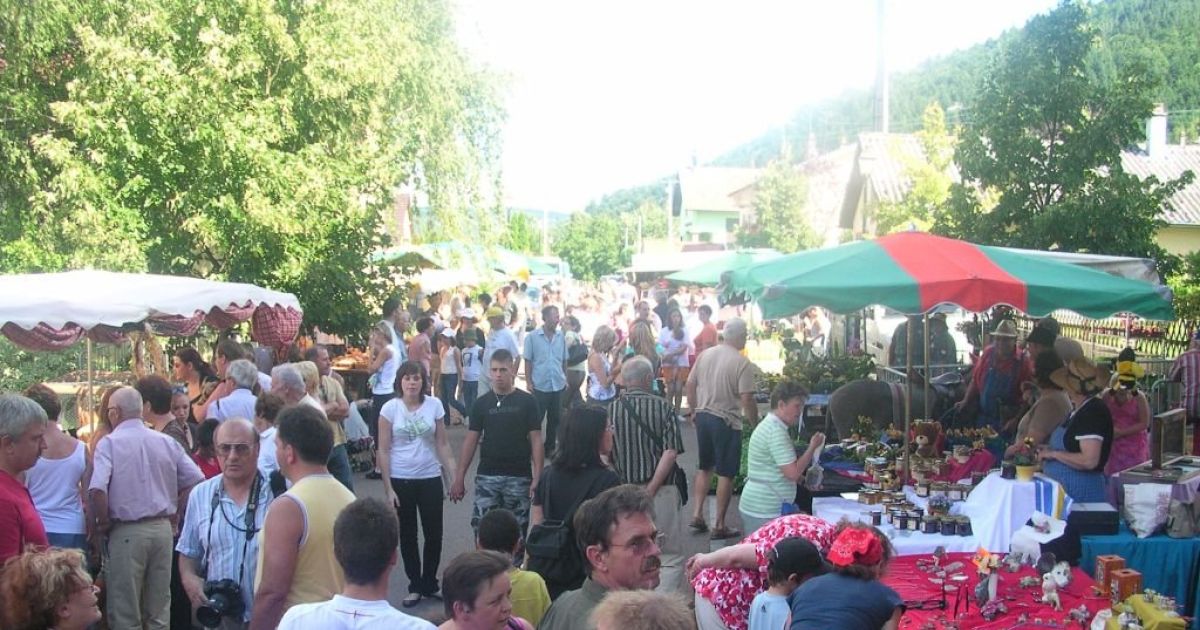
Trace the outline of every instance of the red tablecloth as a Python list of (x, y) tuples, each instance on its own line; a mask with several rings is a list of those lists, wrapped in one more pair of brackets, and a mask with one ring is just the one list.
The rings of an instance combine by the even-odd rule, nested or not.
[[(1000, 615), (990, 622), (984, 620), (973, 600), (974, 587), (978, 582), (975, 567), (971, 562), (973, 554), (951, 553), (942, 562), (943, 567), (957, 560), (965, 565), (962, 571), (968, 578), (958, 617), (954, 617), (955, 593), (947, 593), (947, 610), (906, 610), (900, 624), (901, 629), (918, 630), (928, 622), (933, 622), (938, 629), (942, 627), (940, 620), (954, 618), (959, 628), (970, 628), (978, 630), (1018, 629), (1017, 620), (1022, 613), (1026, 613), (1031, 624), (1037, 619), (1054, 622), (1065, 627), (1078, 627), (1065, 625), (1070, 610), (1085, 604), (1089, 610), (1088, 623), (1100, 609), (1109, 607), (1108, 600), (1095, 594), (1092, 588), (1094, 582), (1086, 573), (1077, 568), (1073, 569), (1073, 580), (1067, 588), (1059, 590), (1063, 611), (1055, 611), (1049, 605), (1040, 603), (1042, 592), (1040, 585), (1023, 589), (1018, 584), (1021, 577), (1037, 575), (1033, 567), (1022, 567), (1017, 573), (1009, 573), (1002, 565), (999, 569), (1000, 581), (997, 595), (1004, 599), (1009, 612)], [(906, 556), (893, 559), (883, 581), (892, 588), (907, 602), (934, 600), (938, 598), (940, 586), (929, 581), (933, 575), (917, 568), (917, 561), (931, 556)], [(969, 611), (964, 613), (966, 596), (972, 597)]]

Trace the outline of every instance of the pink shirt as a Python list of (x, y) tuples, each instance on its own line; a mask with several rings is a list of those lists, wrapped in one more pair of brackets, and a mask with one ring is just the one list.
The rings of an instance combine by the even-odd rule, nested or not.
[(432, 352), (430, 339), (428, 335), (422, 333), (414, 336), (411, 340), (408, 346), (408, 360), (418, 362), (423, 366), (426, 372), (426, 377), (430, 376), (429, 372)]
[[(132, 521), (175, 514), (180, 492), (204, 480), (204, 475), (175, 439), (147, 427), (139, 420), (131, 419), (118, 424), (113, 431), (99, 441), (94, 456), (94, 467), (89, 490), (104, 490), (108, 496), (110, 518), (115, 521)], [(114, 470), (114, 462), (120, 462), (119, 470)]]
[(35, 545), (43, 549), (49, 545), (42, 521), (25, 486), (6, 472), (0, 471), (0, 565), (6, 560), (21, 553), (25, 545)]

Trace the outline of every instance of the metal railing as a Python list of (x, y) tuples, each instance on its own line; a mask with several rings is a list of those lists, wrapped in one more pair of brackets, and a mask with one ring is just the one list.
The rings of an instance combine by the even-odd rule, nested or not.
[[(881, 382), (894, 383), (899, 385), (903, 385), (907, 384), (908, 378), (903, 368), (876, 365), (875, 369), (875, 378)], [(930, 365), (927, 373), (929, 378), (935, 378), (944, 374), (948, 373), (960, 371), (967, 366), (960, 364), (939, 364), (941, 365)], [(914, 366), (915, 370), (925, 371), (924, 365), (920, 366)]]

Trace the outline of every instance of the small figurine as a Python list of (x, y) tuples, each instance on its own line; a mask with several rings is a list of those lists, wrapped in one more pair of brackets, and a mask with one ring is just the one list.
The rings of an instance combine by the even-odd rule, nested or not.
[(974, 590), (974, 594), (976, 603), (981, 609), (987, 604), (997, 599), (999, 574), (993, 572), (985, 574), (980, 572), (980, 580)]
[(946, 556), (946, 550), (944, 546), (938, 545), (933, 552), (934, 566), (940, 566), (941, 562)]
[(1037, 586), (1040, 582), (1039, 578), (1031, 576), (1025, 576), (1019, 579), (1018, 585), (1022, 588), (1031, 588)]
[(1046, 552), (1040, 555), (1035, 565), (1035, 567), (1039, 575), (1044, 575), (1050, 572), (1054, 567), (1056, 563), (1056, 555), (1052, 552)]
[(1066, 588), (1070, 584), (1072, 576), (1070, 566), (1068, 562), (1063, 561), (1056, 563), (1050, 572), (1054, 577), (1057, 587), (1060, 589)]
[(1007, 555), (1004, 559), (1005, 570), (1010, 573), (1015, 573), (1020, 569), (1023, 563), (1023, 554), (1016, 552)]
[(981, 605), (980, 614), (985, 620), (990, 622), (1000, 615), (1008, 612), (1007, 607), (1001, 599), (994, 599), (982, 606)]
[(1073, 609), (1069, 611), (1069, 618), (1074, 621), (1078, 622), (1082, 625), (1086, 625), (1088, 621), (1091, 617), (1091, 613), (1085, 604), (1081, 604), (1078, 608)]
[(1058, 592), (1057, 582), (1052, 574), (1048, 573), (1042, 577), (1042, 586), (1043, 594), (1040, 601), (1051, 605), (1055, 611), (1062, 611), (1061, 601)]

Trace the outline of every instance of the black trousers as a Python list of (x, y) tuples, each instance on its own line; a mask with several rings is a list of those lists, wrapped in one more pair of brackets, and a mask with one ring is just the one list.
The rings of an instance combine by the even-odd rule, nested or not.
[(562, 398), (565, 390), (550, 391), (533, 390), (534, 395), (539, 407), (539, 412), (545, 414), (544, 446), (546, 455), (553, 453), (556, 443), (556, 433), (562, 411)]
[[(392, 478), (390, 482), (398, 500), (399, 538), (400, 553), (409, 582), (408, 592), (426, 595), (436, 594), (440, 589), (437, 577), (442, 549), (443, 533), (443, 491), (441, 476), (424, 479), (402, 479)], [(419, 550), (418, 537), (418, 516), (425, 544), (423, 553)]]

